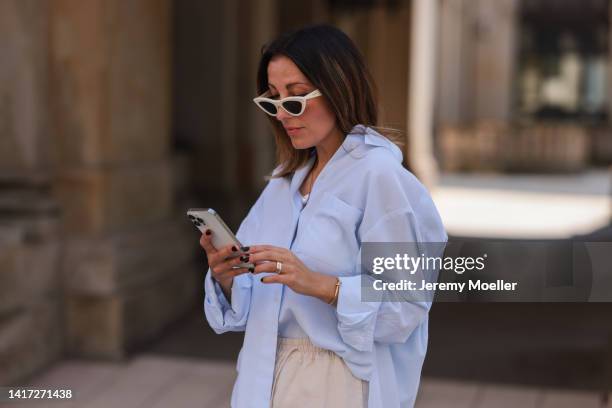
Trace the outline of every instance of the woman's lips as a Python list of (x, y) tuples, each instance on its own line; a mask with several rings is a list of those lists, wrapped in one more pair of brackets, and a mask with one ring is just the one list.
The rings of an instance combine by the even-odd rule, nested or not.
[(288, 135), (292, 136), (298, 133), (303, 128), (301, 127), (288, 127), (286, 128), (285, 128)]

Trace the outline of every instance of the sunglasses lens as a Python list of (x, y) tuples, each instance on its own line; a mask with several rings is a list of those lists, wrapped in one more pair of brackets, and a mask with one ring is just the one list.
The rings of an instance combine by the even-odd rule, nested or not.
[(263, 101), (261, 102), (259, 102), (259, 106), (263, 108), (264, 110), (273, 115), (277, 115), (277, 111), (276, 106), (271, 103)]
[(300, 113), (302, 109), (302, 103), (298, 101), (286, 101), (288, 102), (284, 102), (282, 106), (290, 113), (296, 115)]

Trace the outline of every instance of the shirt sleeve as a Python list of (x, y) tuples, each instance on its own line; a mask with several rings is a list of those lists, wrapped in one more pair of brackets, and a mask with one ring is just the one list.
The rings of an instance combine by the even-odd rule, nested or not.
[(218, 335), (228, 331), (245, 331), (248, 317), (251, 294), (252, 282), (252, 277), (250, 273), (241, 274), (235, 277), (232, 285), (231, 294), (231, 306), (218, 282), (213, 280), (209, 267), (205, 280), (205, 300), (204, 309), (207, 320), (212, 328)]
[[(361, 256), (358, 257), (356, 275), (340, 277), (341, 282), (336, 311), (338, 319), (338, 329), (344, 342), (359, 351), (372, 351), (374, 342), (389, 343), (405, 343), (414, 330), (426, 320), (431, 305), (430, 301), (362, 301), (362, 285), (367, 285), (374, 279), (369, 275), (361, 273)], [(425, 242), (447, 242), (447, 236), (433, 202), (429, 202), (425, 207), (419, 208), (417, 217), (413, 206), (406, 206), (392, 210), (373, 223), (362, 236), (362, 242), (410, 242), (414, 243)], [(428, 200), (422, 200), (423, 204)]]
[[(250, 307), (253, 274), (247, 273), (238, 275), (234, 278), (231, 290), (231, 302), (226, 297), (219, 283), (213, 279), (212, 272), (209, 267), (205, 277), (205, 285), (204, 311), (207, 320), (212, 329), (218, 334), (230, 331), (245, 331)], [(253, 241), (259, 227), (260, 211), (263, 193), (251, 209), (237, 231), (236, 236), (241, 243), (247, 246)]]

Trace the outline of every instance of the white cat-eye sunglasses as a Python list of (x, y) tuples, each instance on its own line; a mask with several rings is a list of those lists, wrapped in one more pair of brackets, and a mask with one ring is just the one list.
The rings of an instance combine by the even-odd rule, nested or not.
[(304, 96), (290, 96), (279, 100), (268, 98), (269, 94), (269, 90), (263, 94), (253, 99), (256, 105), (269, 115), (273, 116), (277, 116), (279, 106), (283, 108), (287, 113), (293, 116), (299, 116), (305, 111), (307, 100), (317, 97), (322, 95), (320, 91), (317, 89)]

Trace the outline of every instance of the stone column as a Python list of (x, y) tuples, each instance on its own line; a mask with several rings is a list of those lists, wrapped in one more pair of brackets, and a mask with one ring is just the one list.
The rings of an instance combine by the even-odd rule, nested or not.
[(476, 14), (474, 46), (474, 57), (475, 113), (476, 119), (508, 121), (511, 117), (512, 111), (512, 94), (515, 78), (516, 44), (517, 14), (518, 4), (517, 0), (502, 0), (493, 2), (486, 0), (478, 0), (474, 10)]
[(498, 2), (461, 0), (443, 0), (441, 4), (440, 49), (438, 105), (438, 120), (441, 125), (463, 123), (469, 123), (475, 120), (491, 120), (508, 121), (512, 116), (512, 102), (515, 77), (517, 21), (518, 4), (516, 0), (503, 0)]
[(609, 50), (608, 63), (608, 74), (607, 83), (608, 95), (607, 99), (608, 107), (608, 124), (612, 129), (612, 5), (609, 5), (609, 12), (610, 15), (609, 20), (610, 22), (609, 27), (609, 31), (608, 36), (609, 34), (608, 45)]
[[(318, 23), (328, 21), (330, 17), (329, 13), (328, 4), (325, 0), (295, 0), (288, 2), (278, 1), (278, 22), (280, 31), (292, 30), (307, 24)], [(258, 2), (254, 0), (254, 5)]]
[(409, 101), (408, 106), (408, 116), (409, 142), (406, 154), (409, 160), (409, 164), (413, 171), (426, 186), (430, 187), (435, 184), (438, 171), (436, 161), (433, 154), (434, 141), (433, 136), (433, 117), (435, 98), (435, 84), (438, 18), (438, 0), (412, 0), (412, 25), (410, 49), (410, 74), (408, 88)]
[(174, 38), (174, 58), (176, 70), (173, 77), (176, 88), (175, 96), (174, 129), (176, 140), (188, 147), (193, 163), (192, 172), (197, 191), (198, 206), (212, 207), (218, 211), (231, 228), (235, 230), (255, 199), (254, 195), (263, 187), (262, 176), (274, 167), (274, 144), (266, 119), (252, 102), (255, 92), (255, 78), (261, 45), (277, 34), (276, 1), (231, 0), (219, 2), (181, 1), (174, 4), (175, 19), (178, 23)]
[[(269, 174), (274, 167), (275, 157), (275, 141), (266, 115), (251, 102), (256, 92), (256, 79), (258, 66), (261, 54), (261, 47), (279, 34), (279, 8), (277, 0), (242, 0), (246, 4), (242, 7), (248, 12), (242, 12), (239, 17), (240, 23), (244, 30), (241, 34), (241, 44), (245, 44), (240, 49), (238, 69), (243, 80), (238, 93), (240, 110), (244, 113), (246, 120), (239, 123), (239, 131), (242, 137), (240, 141), (240, 152), (242, 157), (251, 159), (250, 161), (240, 160), (241, 164), (250, 164), (249, 168), (240, 164), (238, 174), (240, 187), (251, 192), (258, 192), (266, 185), (262, 175)], [(245, 197), (247, 201), (254, 197)]]
[(6, 0), (0, 2), (0, 48), (3, 52), (0, 67), (0, 384), (7, 385), (18, 381), (43, 368), (61, 356), (63, 339), (61, 311), (61, 291), (59, 267), (58, 213), (57, 206), (50, 193), (50, 143), (51, 135), (48, 117), (49, 83), (47, 75), (48, 34), (48, 3), (35, 0)]
[(436, 120), (439, 125), (456, 125), (468, 121), (470, 117), (471, 94), (470, 59), (470, 41), (466, 38), (467, 14), (465, 0), (442, 0), (440, 10), (440, 23), (438, 84)]
[(332, 10), (331, 17), (331, 23), (343, 31), (353, 40), (357, 47), (364, 56), (368, 65), (371, 61), (369, 57), (371, 53), (370, 47), (372, 44), (370, 40), (371, 26), (373, 20), (370, 9), (365, 7), (350, 8), (348, 7), (338, 7)]
[[(227, 116), (232, 117), (237, 109), (235, 105), (235, 79), (233, 62), (238, 47), (235, 41), (237, 26), (232, 10), (238, 9), (236, 0), (224, 2), (205, 2), (197, 1), (174, 1), (173, 11), (176, 24), (173, 39), (173, 59), (174, 63), (173, 80), (173, 101), (174, 105), (173, 120), (173, 130), (175, 139), (193, 159), (192, 176), (200, 197), (205, 199), (207, 206), (214, 208), (227, 201), (228, 190), (235, 189), (236, 157), (235, 144), (235, 120), (226, 121)], [(226, 220), (231, 217), (225, 211), (221, 214)]]
[(379, 125), (400, 130), (407, 140), (407, 109), (408, 97), (406, 90), (408, 81), (409, 59), (405, 50), (409, 47), (410, 37), (410, 4), (406, 2), (399, 2), (395, 5), (380, 4), (352, 9), (347, 6), (334, 10), (332, 17), (333, 23), (348, 34), (364, 56), (367, 65), (373, 77), (378, 89), (379, 105)]
[(410, 35), (410, 4), (406, 2), (400, 2), (395, 6), (378, 4), (369, 11), (369, 18), (370, 22), (367, 27), (361, 29), (368, 32), (368, 52), (366, 56), (368, 65), (377, 85), (379, 93), (380, 112), (379, 119), (380, 125), (394, 128), (406, 133), (408, 95), (405, 91), (408, 85), (408, 56), (405, 51), (409, 47)]
[(49, 179), (45, 174), (48, 169), (50, 157), (49, 152), (48, 90), (46, 53), (48, 49), (45, 39), (47, 28), (47, 7), (33, 0), (20, 1), (8, 0), (0, 3), (0, 44), (2, 48), (2, 62), (0, 69), (0, 178), (5, 179), (15, 178), (20, 179), (28, 178)]
[(62, 206), (64, 242), (62, 270), (66, 294), (66, 323), (68, 352), (76, 355), (121, 358), (128, 348), (151, 337), (189, 308), (201, 294), (201, 269), (195, 272), (191, 257), (199, 236), (185, 219), (185, 208), (174, 208), (173, 164), (170, 148), (170, 64), (171, 5), (169, 0), (93, 0), (85, 2), (77, 0), (53, 0), (51, 4), (51, 71), (54, 95), (53, 118), (56, 131), (57, 158), (54, 191)]

